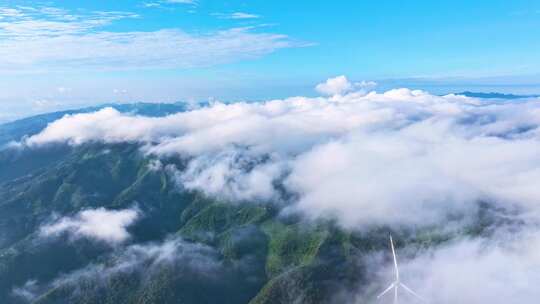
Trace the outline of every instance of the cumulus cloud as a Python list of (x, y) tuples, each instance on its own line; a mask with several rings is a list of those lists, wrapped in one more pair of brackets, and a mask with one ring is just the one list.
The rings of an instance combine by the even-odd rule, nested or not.
[(49, 237), (66, 233), (75, 238), (90, 238), (107, 242), (112, 244), (119, 243), (126, 241), (130, 236), (127, 228), (137, 220), (139, 216), (139, 212), (135, 209), (115, 210), (108, 210), (104, 208), (97, 208), (99, 209), (84, 210), (71, 217), (63, 217), (49, 224), (42, 226), (40, 230), (40, 235), (44, 237)]
[(336, 95), (345, 93), (351, 91), (353, 88), (352, 82), (351, 84), (346, 77), (342, 75), (337, 77), (328, 79), (327, 81), (316, 86), (316, 90), (321, 93), (327, 95)]
[(335, 95), (340, 95), (354, 91), (359, 92), (363, 90), (365, 91), (370, 90), (376, 87), (377, 83), (373, 81), (363, 81), (355, 83), (351, 83), (347, 78), (347, 77), (342, 75), (337, 77), (326, 80), (326, 82), (318, 84), (316, 87), (316, 89), (319, 93), (330, 96)]
[(441, 222), (446, 214), (464, 213), (473, 214), (479, 200), (499, 203), (518, 204), (525, 208), (536, 209), (540, 193), (528, 179), (538, 176), (540, 162), (538, 141), (531, 139), (508, 140), (495, 137), (477, 137), (466, 139), (458, 137), (449, 137), (448, 133), (435, 130), (438, 126), (429, 124), (420, 128), (415, 124), (397, 131), (393, 134), (379, 134), (375, 137), (361, 133), (346, 139), (322, 145), (298, 157), (287, 180), (290, 189), (294, 189), (304, 194), (295, 207), (315, 216), (331, 211), (338, 213), (343, 222), (351, 226), (361, 223), (374, 225), (392, 223), (432, 225)]

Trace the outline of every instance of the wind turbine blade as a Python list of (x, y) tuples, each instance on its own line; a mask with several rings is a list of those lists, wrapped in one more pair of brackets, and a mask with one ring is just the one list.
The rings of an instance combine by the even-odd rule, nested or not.
[(411, 289), (404, 284), (403, 283), (399, 283), (401, 287), (405, 289), (408, 292), (423, 302), (427, 302), (427, 300), (419, 295)]
[(399, 271), (397, 261), (397, 257), (395, 251), (393, 240), (391, 234), (390, 236), (391, 250), (392, 250), (394, 265), (395, 269), (396, 281), (399, 281)]
[(383, 296), (387, 293), (393, 288), (395, 287), (395, 283), (392, 283), (390, 286), (377, 296), (377, 299), (381, 298)]

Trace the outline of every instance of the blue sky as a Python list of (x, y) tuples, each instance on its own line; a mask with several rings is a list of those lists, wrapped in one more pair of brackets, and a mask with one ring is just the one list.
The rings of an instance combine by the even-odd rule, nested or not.
[(0, 121), (49, 110), (106, 102), (202, 100), (256, 100), (299, 95), (315, 95), (314, 86), (329, 77), (344, 75), (356, 81), (373, 80), (379, 83), (379, 90), (402, 86), (425, 89), (435, 93), (442, 93), (465, 90), (525, 93), (540, 93), (540, 2), (520, 0), (388, 1), (271, 1), (149, 0), (144, 1), (0, 1)]

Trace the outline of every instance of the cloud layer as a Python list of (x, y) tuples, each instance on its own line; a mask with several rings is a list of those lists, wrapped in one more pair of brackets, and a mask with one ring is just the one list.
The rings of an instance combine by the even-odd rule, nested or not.
[[(383, 224), (397, 230), (404, 227), (410, 230), (435, 227), (445, 230), (450, 218), (459, 220), (457, 224), (471, 224), (468, 220), (477, 215), (483, 203), (501, 213), (503, 220), (482, 234), (465, 236), (452, 236), (452, 240), (423, 249), (413, 245), (398, 247), (403, 277), (407, 284), (434, 303), (506, 303), (510, 298), (520, 303), (534, 303), (540, 296), (532, 284), (540, 281), (538, 274), (540, 264), (536, 253), (540, 245), (537, 226), (540, 221), (540, 188), (536, 185), (540, 177), (540, 100), (534, 99), (510, 102), (489, 101), (453, 95), (437, 96), (419, 90), (399, 89), (382, 93), (368, 92), (343, 78), (324, 82), (326, 97), (309, 98), (300, 97), (256, 103), (213, 104), (206, 107), (161, 118), (132, 116), (109, 109), (87, 114), (69, 115), (51, 124), (40, 133), (25, 140), (20, 146), (33, 147), (58, 143), (77, 145), (92, 142), (116, 143), (129, 142), (139, 144), (142, 152), (152, 159), (151, 170), (168, 170), (174, 174), (180, 187), (198, 191), (227, 200), (268, 201), (284, 203), (288, 212), (299, 212), (309, 218), (333, 216), (343, 226), (360, 230)], [(357, 295), (361, 300), (372, 296), (372, 292), (385, 287), (387, 280), (378, 280), (374, 274), (374, 285)], [(187, 160), (187, 168), (180, 170), (165, 162), (169, 156), (179, 156)], [(379, 273), (382, 261), (378, 252), (374, 272)]]
[(358, 91), (343, 95), (339, 94), (326, 98), (310, 98), (300, 97), (256, 103), (214, 104), (204, 108), (160, 118), (139, 117), (121, 113), (109, 108), (93, 113), (67, 116), (49, 125), (43, 132), (27, 139), (24, 144), (30, 146), (67, 142), (74, 145), (95, 141), (110, 143), (130, 142), (142, 144), (145, 153), (156, 155), (182, 155), (190, 158), (188, 169), (179, 173), (178, 179), (184, 187), (235, 200), (271, 200), (279, 198), (275, 183), (279, 183), (298, 198), (291, 207), (313, 217), (334, 214), (347, 226), (391, 224), (408, 225), (430, 225), (442, 220), (450, 214), (470, 214), (481, 200), (509, 206), (517, 206), (531, 212), (536, 212), (540, 193), (534, 181), (540, 178), (540, 147), (537, 127), (540, 122), (540, 103), (536, 100), (508, 104), (484, 101), (455, 95), (435, 96), (423, 91), (398, 89), (382, 93)]

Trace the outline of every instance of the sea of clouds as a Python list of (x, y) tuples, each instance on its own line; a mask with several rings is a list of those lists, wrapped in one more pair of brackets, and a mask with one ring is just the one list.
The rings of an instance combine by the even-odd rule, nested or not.
[[(524, 223), (518, 230), (505, 228), (490, 236), (474, 238), (458, 238), (442, 246), (420, 252), (402, 262), (408, 272), (412, 287), (439, 303), (505, 303), (509, 302), (534, 303), (540, 296), (534, 284), (540, 283), (540, 260), (537, 254), (540, 243), (537, 230), (540, 207), (540, 99), (526, 99), (518, 101), (483, 100), (456, 95), (437, 96), (421, 90), (397, 89), (379, 93), (371, 90), (375, 84), (371, 82), (352, 83), (343, 75), (316, 86), (322, 97), (299, 97), (255, 103), (214, 103), (209, 106), (160, 118), (143, 117), (120, 113), (111, 107), (89, 114), (68, 115), (52, 123), (39, 134), (24, 139), (19, 145), (30, 148), (59, 143), (78, 145), (90, 142), (140, 144), (142, 152), (154, 159), (152, 170), (165, 169), (158, 160), (163, 157), (179, 156), (189, 160), (186, 170), (174, 172), (180, 186), (232, 201), (286, 201), (285, 211), (299, 212), (309, 218), (332, 216), (345, 228), (362, 229), (375, 226), (410, 227), (444, 226), (449, 216), (459, 214), (465, 217), (478, 211), (479, 202), (487, 202), (497, 208), (514, 210), (512, 221)], [(283, 190), (290, 195), (283, 197)]]

